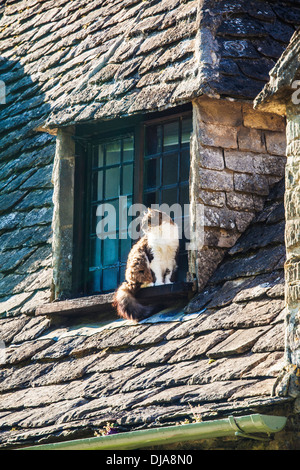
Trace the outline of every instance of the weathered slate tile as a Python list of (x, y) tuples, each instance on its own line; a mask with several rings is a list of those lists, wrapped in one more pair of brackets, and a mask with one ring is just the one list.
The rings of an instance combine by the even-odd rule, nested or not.
[(191, 360), (204, 354), (214, 348), (218, 343), (222, 343), (232, 333), (231, 329), (226, 331), (217, 330), (213, 332), (206, 335), (202, 335), (196, 338), (191, 337), (190, 341), (182, 347), (173, 355), (169, 361), (169, 363), (175, 363), (177, 362)]
[(51, 320), (49, 318), (45, 317), (39, 317), (37, 318), (32, 318), (23, 328), (13, 339), (14, 344), (15, 343), (22, 343), (22, 342), (36, 339), (39, 336), (48, 328), (49, 328), (51, 324)]
[(135, 359), (140, 355), (140, 352), (136, 350), (131, 350), (123, 352), (112, 352), (108, 354), (104, 352), (100, 352), (96, 357), (95, 362), (90, 365), (87, 370), (88, 373), (99, 372), (113, 371), (122, 369), (125, 365), (126, 367), (134, 365)]
[(47, 363), (48, 367), (47, 374), (39, 376), (36, 379), (32, 380), (32, 385), (36, 387), (57, 384), (59, 384), (82, 378), (87, 372), (90, 366), (94, 364), (96, 360), (96, 356), (88, 356), (88, 357), (77, 359), (71, 359), (64, 362), (52, 363)]
[[(207, 384), (199, 386), (195, 386), (186, 391), (183, 396), (180, 400), (180, 403), (189, 403), (192, 405), (197, 403), (210, 402), (214, 403), (220, 400), (227, 400), (235, 393), (242, 390), (245, 386), (248, 387), (251, 382), (250, 380), (238, 380), (234, 381), (229, 381), (215, 382), (211, 384)], [(252, 384), (256, 382), (257, 381), (252, 381)]]
[(30, 320), (30, 318), (25, 315), (21, 315), (15, 318), (5, 319), (1, 319), (0, 326), (0, 339), (6, 343), (10, 343), (14, 337), (15, 336), (19, 333)]
[(252, 349), (253, 352), (265, 352), (284, 351), (285, 347), (285, 329), (283, 323), (279, 323), (275, 325), (262, 336), (258, 340), (254, 345)]
[(207, 352), (207, 356), (211, 358), (215, 358), (226, 357), (237, 354), (242, 354), (251, 349), (256, 342), (265, 332), (269, 331), (271, 327), (267, 326), (262, 326), (255, 328), (249, 328), (245, 330), (238, 330), (222, 342), (218, 344)]
[(268, 357), (268, 354), (248, 354), (250, 353), (236, 357), (229, 357), (212, 361), (205, 360), (199, 361), (198, 368), (191, 376), (188, 383), (193, 384), (197, 383), (202, 384), (218, 381), (227, 381), (234, 380), (246, 377), (248, 372), (251, 378), (251, 371)]
[(52, 367), (47, 364), (30, 364), (22, 367), (22, 372), (20, 375), (20, 369), (16, 368), (8, 368), (0, 370), (0, 391), (4, 392), (30, 386), (38, 377), (42, 376), (48, 372)]
[(5, 353), (5, 364), (10, 365), (20, 363), (28, 360), (32, 358), (37, 352), (42, 350), (46, 348), (53, 343), (53, 340), (39, 340), (27, 341), (18, 346), (11, 346), (6, 348)]
[(73, 349), (81, 345), (85, 341), (85, 337), (71, 337), (67, 336), (59, 339), (58, 341), (53, 341), (53, 340), (49, 342), (49, 347), (45, 348), (41, 351), (36, 353), (33, 358), (34, 361), (43, 360), (56, 360), (71, 356)]
[(164, 344), (157, 345), (145, 350), (145, 351), (140, 353), (134, 361), (133, 366), (144, 366), (152, 364), (160, 364), (165, 362), (173, 356), (176, 351), (189, 342), (189, 339), (184, 339), (182, 340), (175, 340), (167, 342)]
[(130, 345), (143, 345), (158, 343), (166, 339), (167, 334), (171, 331), (173, 331), (177, 324), (171, 323), (166, 323), (164, 324), (160, 323), (157, 324), (151, 325), (143, 332), (139, 332), (139, 334), (130, 341)]

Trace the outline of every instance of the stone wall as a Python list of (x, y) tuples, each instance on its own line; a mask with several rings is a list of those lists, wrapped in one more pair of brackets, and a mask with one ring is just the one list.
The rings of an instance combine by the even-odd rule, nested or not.
[(296, 105), (291, 105), (287, 107), (287, 154), (286, 177), (285, 209), (286, 213), (286, 233), (285, 233), (287, 257), (285, 268), (286, 286), (287, 321), (286, 350), (287, 359), (293, 365), (300, 367), (300, 342), (299, 337), (300, 327), (299, 323), (300, 307), (300, 107)]
[(222, 259), (227, 249), (232, 247), (254, 217), (256, 212), (260, 211), (272, 185), (283, 177), (286, 160), (285, 120), (280, 116), (254, 111), (251, 103), (213, 99), (203, 97), (193, 102), (193, 133), (191, 141), (191, 161), (190, 194), (192, 209), (192, 223), (195, 223), (196, 215), (195, 206), (200, 203), (204, 205), (204, 245), (202, 249), (190, 255), (190, 268), (191, 277), (196, 274), (199, 288), (203, 287)]

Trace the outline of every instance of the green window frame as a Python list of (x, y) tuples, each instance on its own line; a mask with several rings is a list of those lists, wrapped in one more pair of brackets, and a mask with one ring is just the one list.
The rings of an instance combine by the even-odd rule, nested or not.
[[(75, 169), (75, 200), (74, 249), (73, 277), (74, 293), (85, 295), (103, 294), (111, 292), (124, 280), (127, 257), (133, 242), (127, 235), (127, 226), (119, 227), (119, 197), (123, 196), (123, 204), (122, 212), (127, 211), (131, 203), (142, 203), (147, 207), (153, 204), (170, 204), (179, 203), (182, 207), (189, 202), (190, 136), (192, 129), (192, 116), (190, 111), (147, 120), (139, 120), (133, 124), (124, 127), (108, 128), (86, 136), (77, 136), (77, 161)], [(116, 212), (116, 224), (114, 228), (115, 238), (100, 239), (97, 235), (97, 228), (103, 229), (102, 220), (108, 214), (104, 211), (106, 203), (114, 205)], [(184, 237), (180, 240), (179, 265), (177, 280), (184, 281), (188, 268), (187, 253), (185, 249), (185, 241)], [(100, 204), (102, 209), (97, 217), (97, 208)], [(132, 219), (127, 214), (126, 219), (128, 224)]]

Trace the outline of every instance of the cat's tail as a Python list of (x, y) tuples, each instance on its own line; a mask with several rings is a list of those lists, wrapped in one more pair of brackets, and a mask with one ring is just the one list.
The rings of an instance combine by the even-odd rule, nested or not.
[(134, 295), (135, 291), (127, 282), (123, 282), (117, 290), (114, 295), (113, 301), (113, 305), (116, 309), (119, 316), (123, 318), (131, 320), (140, 321), (148, 317), (157, 311), (156, 307), (150, 306), (144, 306), (140, 304), (137, 300)]

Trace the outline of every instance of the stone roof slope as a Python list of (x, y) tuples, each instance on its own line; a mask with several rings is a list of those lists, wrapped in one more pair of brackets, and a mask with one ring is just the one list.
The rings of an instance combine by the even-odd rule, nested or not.
[(181, 305), (157, 314), (138, 324), (128, 321), (101, 318), (61, 319), (58, 323), (46, 317), (29, 317), (24, 315), (0, 320), (1, 337), (6, 341), (6, 362), (0, 367), (0, 441), (3, 448), (95, 435), (107, 422), (113, 423), (120, 431), (173, 424), (200, 414), (203, 419), (212, 419), (233, 414), (260, 412), (273, 413), (275, 409), (289, 403), (287, 397), (272, 397), (272, 389), (284, 359), (284, 289), (283, 266), (285, 255), (284, 240), (283, 189), (282, 183), (274, 188), (268, 199), (264, 210), (230, 251), (204, 291), (197, 295), (184, 310)]
[[(300, 20), (300, 8), (292, 1), (280, 1), (276, 2), (239, 0), (235, 2), (208, 0), (165, 0), (161, 1), (121, 0), (112, 3), (104, 0), (43, 1), (7, 1), (0, 23), (0, 55), (10, 61), (17, 60), (18, 64), (13, 67), (14, 75), (8, 70), (3, 74), (12, 92), (20, 91), (31, 80), (44, 103), (51, 104), (51, 112), (47, 113), (43, 106), (30, 106), (28, 93), (23, 94), (24, 110), (29, 103), (31, 117), (48, 125), (55, 126), (163, 109), (186, 102), (203, 93), (241, 98), (253, 99), (268, 80), (268, 73), (288, 43)], [(4, 125), (11, 126), (9, 119)]]
[[(53, 124), (69, 124), (136, 112), (160, 109), (190, 100), (192, 96), (206, 92), (230, 97), (253, 98), (262, 87), (268, 72), (285, 47), (299, 19), (299, 6), (291, 1), (254, 2), (243, 0), (236, 2), (205, 0), (200, 13), (196, 1), (165, 0), (161, 1), (124, 0), (115, 2), (100, 0), (19, 1), (9, 0), (0, 3), (0, 79), (6, 83), (6, 103), (0, 105), (0, 317), (33, 311), (35, 307), (50, 299), (51, 270), (52, 168), (55, 151), (55, 136), (36, 131), (51, 117)], [(127, 32), (129, 36), (113, 51), (120, 37)], [(73, 94), (81, 84), (80, 93)]]
[(299, 79), (299, 59), (300, 37), (300, 28), (293, 35), (288, 46), (283, 53), (273, 69), (270, 72), (270, 79), (258, 96), (256, 97), (255, 106), (267, 111), (277, 112), (282, 115), (286, 115), (286, 104), (290, 98), (292, 93), (297, 89), (292, 86), (294, 81)]

